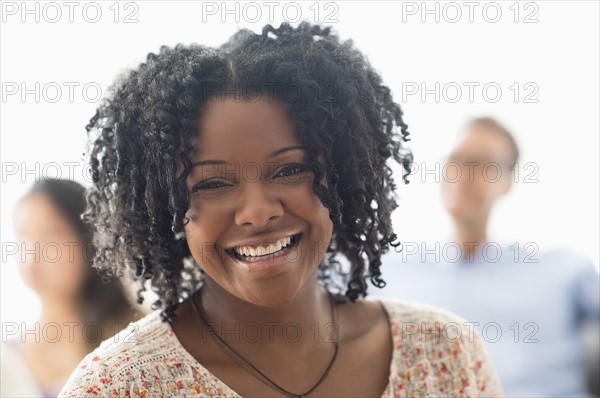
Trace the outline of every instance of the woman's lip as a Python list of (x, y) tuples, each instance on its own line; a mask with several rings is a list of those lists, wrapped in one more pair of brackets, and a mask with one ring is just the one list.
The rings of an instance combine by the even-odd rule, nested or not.
[(255, 261), (245, 261), (237, 257), (232, 250), (228, 250), (227, 254), (233, 261), (237, 265), (244, 270), (250, 272), (263, 272), (274, 271), (286, 268), (285, 265), (292, 262), (298, 261), (298, 251), (297, 249), (302, 238), (302, 233), (293, 236), (297, 236), (293, 245), (284, 249), (281, 253), (277, 253), (267, 256), (263, 259)]

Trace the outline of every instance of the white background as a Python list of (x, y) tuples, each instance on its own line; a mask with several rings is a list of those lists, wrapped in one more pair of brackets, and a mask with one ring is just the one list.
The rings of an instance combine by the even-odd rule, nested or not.
[[(71, 178), (88, 185), (84, 167), (85, 127), (96, 106), (94, 85), (105, 90), (117, 74), (144, 61), (148, 52), (157, 52), (161, 46), (195, 42), (208, 45), (220, 45), (241, 26), (258, 32), (267, 21), (277, 26), (285, 18), (295, 22), (297, 6), (301, 8), (301, 18), (331, 24), (342, 38), (352, 38), (392, 89), (396, 100), (402, 105), (412, 138), (411, 145), (418, 166), (425, 162), (430, 169), (448, 152), (461, 125), (470, 117), (488, 115), (496, 117), (514, 132), (522, 151), (520, 177), (511, 194), (497, 205), (491, 219), (490, 240), (502, 242), (536, 243), (542, 252), (554, 247), (570, 248), (591, 257), (598, 268), (599, 138), (599, 3), (595, 1), (473, 2), (472, 16), (465, 2), (320, 2), (298, 2), (284, 9), (285, 2), (274, 2), (272, 17), (265, 2), (257, 2), (250, 8), (243, 3), (228, 2), (226, 7), (234, 12), (225, 15), (222, 3), (179, 1), (75, 3), (70, 23), (69, 8), (63, 3), (26, 2), (30, 14), (23, 13), (23, 2), (2, 2), (1, 53), (1, 143), (2, 169), (1, 228), (3, 246), (1, 276), (1, 321), (33, 321), (40, 313), (36, 296), (22, 284), (16, 271), (15, 257), (5, 255), (5, 244), (14, 241), (11, 220), (13, 206), (35, 180), (37, 176)], [(394, 228), (402, 241), (420, 242), (438, 240), (452, 232), (452, 224), (441, 205), (439, 186), (433, 174), (417, 173), (406, 186), (398, 175), (400, 206), (394, 215)], [(423, 85), (433, 91), (437, 81), (440, 85), (438, 102), (433, 92), (422, 99), (420, 94), (408, 95), (406, 88)], [(33, 93), (21, 98), (21, 84), (33, 92), (37, 81), (40, 85), (38, 103)], [(493, 88), (484, 94), (481, 87), (488, 83), (503, 90), (497, 102)], [(536, 169), (523, 167), (529, 161), (537, 166), (533, 184), (523, 180)], [(478, 83), (471, 103), (466, 82)], [(453, 103), (457, 93), (450, 88), (462, 86), (462, 97)], [(537, 102), (525, 102), (524, 95), (533, 92), (532, 86), (538, 89), (529, 99)], [(520, 89), (520, 98), (515, 102), (515, 81)], [(262, 18), (252, 23), (257, 10), (261, 10)], [(74, 85), (73, 99), (65, 83)], [(98, 21), (93, 23), (98, 7), (102, 13)], [(124, 23), (127, 15), (138, 22)], [(90, 85), (86, 96), (81, 87)], [(423, 15), (424, 7), (434, 12)], [(16, 85), (20, 92), (11, 94)]]

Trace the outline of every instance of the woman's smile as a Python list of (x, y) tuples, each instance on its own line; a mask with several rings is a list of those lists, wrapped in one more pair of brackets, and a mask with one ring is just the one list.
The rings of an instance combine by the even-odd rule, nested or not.
[(302, 234), (295, 234), (297, 235), (288, 236), (280, 239), (275, 242), (265, 246), (262, 245), (254, 247), (245, 245), (226, 250), (227, 255), (231, 259), (242, 269), (249, 272), (256, 272), (269, 273), (283, 271), (298, 262), (301, 252), (298, 248), (300, 244)]

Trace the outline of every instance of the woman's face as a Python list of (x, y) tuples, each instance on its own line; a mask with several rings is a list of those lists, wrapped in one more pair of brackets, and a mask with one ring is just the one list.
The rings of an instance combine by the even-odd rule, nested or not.
[(314, 193), (312, 187), (314, 176), (307, 168), (305, 155), (288, 114), (281, 104), (266, 99), (255, 102), (242, 102), (231, 99), (212, 101), (205, 106), (199, 125), (197, 146), (191, 162), (195, 165), (187, 181), (191, 197), (190, 208), (187, 215), (191, 219), (185, 227), (186, 238), (192, 254), (209, 278), (206, 283), (214, 282), (234, 296), (257, 305), (274, 308), (284, 306), (292, 300), (301, 289), (310, 284), (316, 285), (316, 270), (323, 258), (332, 236), (333, 225), (328, 212)]
[(15, 209), (14, 216), (14, 223), (16, 236), (19, 247), (18, 260), (19, 272), (24, 282), (44, 299), (51, 298), (75, 299), (79, 293), (86, 270), (87, 264), (83, 248), (76, 231), (55, 206), (44, 194), (32, 194), (19, 202)]

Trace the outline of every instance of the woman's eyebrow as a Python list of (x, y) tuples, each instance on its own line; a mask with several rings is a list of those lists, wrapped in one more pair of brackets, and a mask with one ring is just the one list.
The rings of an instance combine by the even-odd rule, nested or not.
[(225, 164), (226, 162), (222, 160), (214, 160), (210, 159), (212, 160), (207, 160), (201, 161), (194, 163), (192, 163), (192, 167), (201, 166), (206, 164), (210, 164), (215, 165)]
[[(289, 146), (281, 148), (273, 152), (267, 156), (267, 159), (277, 156), (285, 152), (293, 150), (301, 150), (305, 151), (306, 147), (299, 145), (295, 145), (293, 146)], [(208, 159), (210, 160), (205, 160), (197, 162), (192, 164), (192, 167), (200, 166), (208, 164), (215, 165), (219, 165), (227, 163), (223, 160)]]
[(306, 148), (304, 146), (300, 145), (296, 145), (292, 146), (289, 146), (281, 148), (275, 151), (269, 155), (268, 154), (267, 159), (274, 157), (288, 151), (295, 150), (306, 150)]

